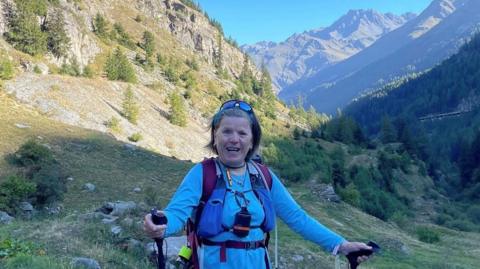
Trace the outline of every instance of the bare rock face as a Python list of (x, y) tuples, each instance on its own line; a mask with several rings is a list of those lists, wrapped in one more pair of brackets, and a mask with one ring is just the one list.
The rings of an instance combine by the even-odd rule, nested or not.
[(8, 27), (8, 12), (13, 6), (13, 0), (3, 0), (1, 1), (0, 2), (0, 36), (1, 36), (7, 31)]
[[(149, 17), (155, 19), (161, 28), (166, 29), (186, 48), (194, 51), (207, 61), (208, 63), (213, 64), (215, 55), (219, 54), (220, 45), (223, 57), (223, 68), (233, 76), (238, 77), (241, 71), (243, 63), (243, 54), (239, 49), (228, 44), (222, 37), (219, 45), (219, 31), (212, 26), (207, 18), (201, 13), (185, 5), (178, 1), (170, 0), (165, 1), (143, 0), (136, 0), (135, 7), (139, 10), (144, 13)], [(256, 70), (254, 63), (250, 63), (252, 70)]]
[[(101, 49), (92, 36), (90, 27), (93, 15), (83, 11), (76, 9), (74, 5), (67, 3), (63, 3), (61, 7), (63, 11), (65, 22), (65, 30), (70, 39), (70, 46), (67, 57), (58, 58), (50, 57), (50, 60), (54, 63), (59, 66), (66, 62), (70, 63), (74, 58), (81, 67), (85, 66), (94, 59), (97, 54), (101, 52)], [(50, 12), (58, 12), (58, 10), (53, 10)]]

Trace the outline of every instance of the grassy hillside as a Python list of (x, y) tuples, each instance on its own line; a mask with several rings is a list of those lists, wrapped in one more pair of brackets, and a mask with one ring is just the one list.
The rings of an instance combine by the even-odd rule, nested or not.
[[(49, 147), (73, 181), (68, 181), (68, 190), (62, 203), (62, 214), (50, 216), (41, 214), (31, 220), (19, 218), (10, 224), (0, 226), (0, 240), (14, 242), (15, 247), (8, 249), (14, 253), (26, 253), (27, 257), (0, 259), (0, 267), (13, 268), (71, 268), (70, 262), (73, 257), (83, 256), (96, 259), (103, 268), (152, 268), (142, 247), (129, 247), (129, 240), (133, 238), (144, 243), (150, 242), (141, 232), (141, 219), (154, 199), (158, 204), (164, 205), (185, 173), (192, 164), (172, 159), (141, 149), (131, 150), (108, 135), (58, 123), (18, 103), (0, 92), (0, 135), (2, 139), (0, 145), (0, 181), (18, 170), (5, 159), (8, 155), (16, 151), (21, 144), (32, 138)], [(428, 244), (415, 239), (416, 223), (408, 223), (405, 231), (392, 224), (383, 222), (343, 203), (333, 203), (322, 200), (312, 192), (312, 182), (303, 182), (290, 187), (291, 191), (305, 209), (328, 226), (353, 240), (376, 240), (383, 248), (383, 254), (366, 264), (363, 268), (475, 268), (479, 251), (480, 234), (464, 233), (433, 226), (429, 229), (441, 233), (440, 242)], [(280, 223), (279, 233), (280, 259), (283, 268), (333, 268), (333, 258), (312, 244), (307, 242)], [(100, 219), (86, 217), (85, 213), (92, 212), (106, 202), (115, 200), (134, 201), (140, 205), (119, 222), (123, 230), (117, 237), (111, 234), (110, 227), (102, 223)], [(82, 186), (88, 182), (95, 184), (97, 188), (95, 192), (86, 192)], [(157, 195), (148, 194), (148, 187), (154, 187)], [(32, 267), (22, 267), (32, 261), (36, 264)], [(140, 187), (142, 191), (134, 192), (134, 187)]]

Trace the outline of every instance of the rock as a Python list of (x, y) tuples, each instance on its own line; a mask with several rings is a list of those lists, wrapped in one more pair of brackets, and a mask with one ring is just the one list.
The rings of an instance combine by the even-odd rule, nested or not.
[(30, 203), (26, 202), (21, 202), (19, 206), (20, 209), (24, 211), (30, 211), (30, 212), (34, 210), (33, 206)]
[(125, 145), (124, 143), (124, 148), (129, 151), (135, 151), (137, 150), (137, 146), (132, 144), (126, 143)]
[(114, 236), (115, 236), (119, 235), (122, 231), (122, 228), (120, 226), (116, 225), (116, 226), (111, 227), (111, 231)]
[(141, 188), (137, 187), (133, 189), (133, 193), (134, 192), (138, 193), (141, 192)]
[(115, 217), (108, 215), (106, 215), (108, 216), (102, 219), (102, 223), (107, 224), (111, 224), (115, 222), (118, 218), (119, 217)]
[(94, 184), (90, 183), (86, 183), (84, 186), (84, 189), (90, 192), (91, 192), (95, 191), (96, 187)]
[(124, 201), (118, 201), (114, 202), (109, 202), (97, 210), (98, 211), (103, 213), (106, 214), (114, 216), (121, 216), (136, 208), (137, 206), (135, 202), (131, 201), (126, 202)]
[(18, 208), (21, 210), (20, 213), (22, 216), (28, 218), (28, 219), (32, 217), (35, 212), (34, 208), (33, 207), (30, 203), (26, 202), (21, 202)]
[(70, 177), (67, 178), (67, 181), (74, 181), (74, 178), (70, 176)]
[(335, 202), (339, 202), (341, 201), (340, 197), (336, 194), (332, 185), (328, 184), (317, 184), (319, 185), (312, 186), (312, 191), (316, 194), (321, 198), (328, 201)]
[(304, 259), (304, 257), (300, 255), (297, 254), (293, 256), (292, 259), (294, 262), (302, 262)]
[(18, 128), (23, 129), (30, 128), (30, 126), (25, 124), (20, 123), (16, 123), (15, 126)]
[(96, 260), (88, 258), (78, 257), (75, 258), (74, 257), (71, 263), (71, 264), (73, 268), (95, 269), (101, 269), (100, 265), (99, 264)]
[(56, 215), (60, 214), (61, 211), (63, 207), (64, 206), (56, 204), (52, 204), (48, 206), (45, 206), (44, 208), (48, 214), (52, 215)]
[(3, 211), (0, 211), (0, 224), (9, 224), (13, 219), (14, 221), (14, 217), (12, 217), (7, 213)]

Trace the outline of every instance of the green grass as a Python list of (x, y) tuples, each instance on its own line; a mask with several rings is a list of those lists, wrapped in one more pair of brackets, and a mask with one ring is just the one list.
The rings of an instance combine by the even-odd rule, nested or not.
[[(71, 258), (81, 256), (96, 259), (103, 268), (152, 268), (143, 250), (125, 248), (126, 241), (132, 237), (144, 243), (152, 241), (144, 236), (141, 228), (143, 216), (151, 206), (141, 202), (157, 200), (157, 206), (165, 206), (181, 179), (192, 164), (162, 156), (141, 148), (132, 151), (109, 135), (62, 124), (48, 119), (42, 115), (19, 104), (0, 91), (0, 181), (18, 170), (7, 162), (5, 157), (14, 152), (24, 143), (31, 138), (48, 145), (69, 176), (75, 180), (67, 182), (68, 191), (62, 204), (63, 210), (59, 216), (39, 216), (32, 220), (17, 219), (11, 225), (0, 225), (0, 238), (13, 238), (27, 244), (32, 243), (35, 251), (26, 257), (0, 259), (0, 268), (70, 268)], [(460, 232), (436, 226), (428, 226), (440, 233), (441, 241), (431, 244), (419, 241), (414, 231), (417, 224), (411, 223), (412, 233), (403, 231), (393, 224), (381, 221), (343, 203), (331, 203), (322, 201), (311, 192), (309, 182), (291, 184), (290, 191), (301, 205), (324, 224), (351, 240), (367, 241), (374, 240), (382, 246), (382, 253), (360, 268), (478, 268), (480, 234)], [(279, 256), (293, 268), (333, 268), (334, 258), (314, 244), (304, 240), (280, 222), (279, 227)], [(141, 205), (138, 209), (128, 214), (128, 218), (133, 220), (131, 224), (121, 224), (123, 232), (116, 237), (111, 234), (108, 227), (98, 219), (83, 219), (81, 215), (95, 210), (106, 202), (117, 200), (133, 201)], [(88, 182), (96, 184), (96, 192), (83, 191), (83, 185)], [(305, 260), (293, 263), (292, 257), (297, 254), (303, 256)], [(31, 127), (22, 129), (15, 126), (17, 122)], [(159, 196), (155, 197), (147, 189), (154, 189)], [(133, 192), (134, 187), (140, 187), (142, 192)], [(34, 263), (39, 267), (30, 267)]]

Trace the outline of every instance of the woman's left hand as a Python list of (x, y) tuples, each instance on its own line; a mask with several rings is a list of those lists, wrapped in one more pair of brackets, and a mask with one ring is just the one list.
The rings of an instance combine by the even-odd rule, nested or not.
[[(345, 242), (340, 245), (338, 251), (341, 253), (345, 255), (349, 254), (349, 253), (361, 250), (370, 250), (373, 248), (372, 247), (365, 244), (366, 243), (358, 242)], [(370, 256), (358, 256), (357, 261), (359, 264), (367, 260)]]

